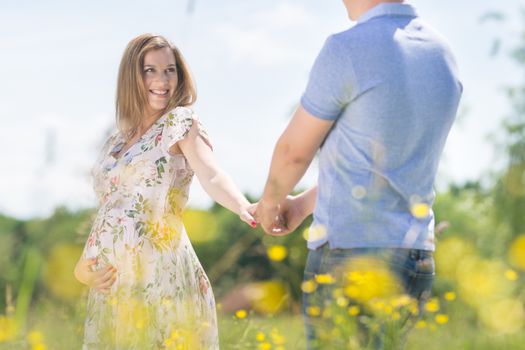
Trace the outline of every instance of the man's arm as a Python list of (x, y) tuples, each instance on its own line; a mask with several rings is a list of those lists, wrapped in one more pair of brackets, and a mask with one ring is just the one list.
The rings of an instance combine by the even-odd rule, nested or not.
[(321, 119), (312, 115), (300, 105), (295, 112), (289, 124), (279, 139), (275, 147), (267, 181), (261, 200), (258, 205), (257, 212), (257, 217), (266, 232), (270, 234), (276, 218), (279, 213), (279, 206), (303, 176), (315, 155), (315, 154), (330, 130), (334, 122)]

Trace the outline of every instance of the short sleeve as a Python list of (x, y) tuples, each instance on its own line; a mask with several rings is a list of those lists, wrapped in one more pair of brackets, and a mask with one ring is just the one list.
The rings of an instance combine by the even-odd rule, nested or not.
[(312, 115), (325, 120), (336, 120), (351, 99), (353, 77), (351, 63), (343, 44), (338, 42), (336, 36), (332, 36), (327, 39), (314, 64), (310, 72), (308, 83), (306, 89), (301, 98), (301, 105)]
[(161, 145), (164, 151), (169, 154), (169, 149), (175, 144), (186, 137), (194, 123), (197, 123), (199, 134), (210, 148), (213, 149), (208, 135), (197, 115), (191, 109), (184, 107), (178, 107), (169, 112), (166, 118), (162, 135)]

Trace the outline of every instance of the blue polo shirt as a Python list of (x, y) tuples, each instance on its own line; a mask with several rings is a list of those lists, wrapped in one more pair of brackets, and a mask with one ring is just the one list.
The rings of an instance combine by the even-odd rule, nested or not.
[(321, 148), (319, 158), (318, 194), (308, 247), (313, 250), (328, 241), (330, 248), (380, 247), (434, 250), (434, 216), (431, 208), (434, 198), (433, 186), (440, 157), (448, 134), (455, 117), (462, 90), (457, 73), (456, 63), (444, 38), (417, 16), (413, 6), (397, 3), (382, 3), (363, 14), (352, 28), (328, 37), (311, 70), (307, 87), (301, 99), (301, 105), (311, 114), (321, 119), (336, 121)]

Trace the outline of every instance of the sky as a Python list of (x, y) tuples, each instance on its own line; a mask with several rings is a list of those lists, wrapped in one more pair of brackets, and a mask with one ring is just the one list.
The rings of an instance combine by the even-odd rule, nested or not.
[[(258, 197), (263, 189), (274, 144), (286, 125), (306, 85), (310, 68), (325, 40), (330, 34), (346, 30), (355, 24), (348, 19), (341, 0), (221, 0), (79, 1), (51, 0), (45, 1), (3, 0), (0, 5), (0, 133), (0, 213), (23, 219), (48, 216), (58, 206), (67, 206), (73, 210), (96, 206), (96, 200), (91, 187), (90, 169), (108, 132), (114, 125), (114, 99), (118, 66), (124, 47), (134, 37), (146, 31), (165, 35), (180, 48), (189, 65), (197, 85), (198, 99), (194, 108), (211, 136), (217, 160), (242, 191)], [(447, 38), (457, 59), (464, 90), (458, 119), (449, 136), (437, 179), (438, 190), (451, 182), (461, 183), (482, 178), (501, 168), (503, 160), (488, 137), (497, 133), (503, 118), (511, 112), (504, 88), (523, 82), (523, 72), (508, 56), (525, 26), (525, 19), (518, 10), (525, 8), (525, 0), (491, 1), (411, 0), (419, 14)], [(189, 206), (207, 208), (212, 202), (195, 179), (190, 195)], [(297, 188), (315, 184), (317, 171), (315, 161)], [(482, 20), (483, 16), (493, 12), (500, 13), (505, 20)], [(491, 55), (495, 39), (503, 41), (497, 55)]]

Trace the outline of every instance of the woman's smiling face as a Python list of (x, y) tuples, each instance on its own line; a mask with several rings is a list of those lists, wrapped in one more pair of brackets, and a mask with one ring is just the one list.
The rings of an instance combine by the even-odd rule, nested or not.
[(155, 114), (165, 109), (174, 93), (178, 82), (177, 73), (177, 69), (174, 55), (170, 48), (166, 47), (161, 49), (151, 50), (144, 55), (143, 74), (143, 81), (148, 97), (148, 102), (145, 113), (147, 118)]

